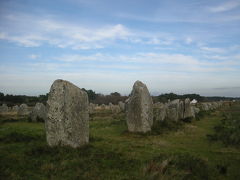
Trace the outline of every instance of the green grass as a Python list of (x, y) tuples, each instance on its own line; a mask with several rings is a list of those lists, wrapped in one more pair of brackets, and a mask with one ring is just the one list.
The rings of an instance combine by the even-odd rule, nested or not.
[(228, 112), (234, 117), (239, 117), (240, 109), (240, 105), (237, 104), (229, 108), (225, 108), (203, 115), (190, 123), (183, 123), (175, 129), (173, 125), (162, 124), (166, 127), (148, 134), (136, 134), (127, 132), (127, 128), (124, 114), (114, 115), (108, 112), (98, 112), (91, 115), (90, 126), (90, 141), (89, 145), (78, 149), (74, 149), (67, 147), (60, 147), (52, 148), (48, 147), (46, 143), (43, 123), (36, 123), (28, 122), (27, 118), (0, 117), (0, 179), (25, 179), (29, 180), (48, 179), (88, 179), (92, 180), (133, 179), (219, 179), (238, 179), (240, 176), (240, 149), (236, 147), (226, 146), (220, 141), (209, 141), (206, 135), (214, 133), (214, 127), (220, 123), (222, 118), (222, 114)]
[(214, 128), (214, 133), (208, 135), (209, 139), (215, 141), (220, 141), (224, 143), (224, 144), (228, 146), (230, 145), (238, 147), (240, 147), (240, 113), (238, 110), (239, 106), (235, 106), (222, 113), (222, 118), (220, 122)]

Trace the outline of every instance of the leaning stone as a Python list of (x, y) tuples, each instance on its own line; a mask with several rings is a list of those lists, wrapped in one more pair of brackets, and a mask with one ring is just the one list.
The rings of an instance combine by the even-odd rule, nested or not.
[(139, 81), (135, 81), (132, 92), (127, 105), (127, 120), (128, 130), (131, 132), (142, 132), (144, 133), (150, 131), (153, 124), (153, 104), (152, 99), (146, 85)]
[(49, 146), (55, 146), (59, 145), (64, 146), (66, 145), (75, 148), (85, 145), (89, 142), (89, 123), (88, 96), (86, 92), (73, 84), (67, 81), (61, 80), (56, 80), (52, 85), (50, 91), (47, 103), (47, 117), (45, 123), (47, 142)]

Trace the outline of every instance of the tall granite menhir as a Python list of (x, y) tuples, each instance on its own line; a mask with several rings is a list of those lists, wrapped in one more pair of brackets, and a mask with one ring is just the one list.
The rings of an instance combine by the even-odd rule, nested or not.
[(153, 102), (146, 85), (139, 81), (136, 81), (134, 84), (133, 89), (131, 93), (131, 95), (127, 103), (127, 122), (128, 130), (131, 132), (142, 132), (144, 133), (150, 131), (153, 124)]
[(45, 123), (47, 142), (49, 146), (58, 146), (56, 145), (65, 146), (70, 146), (76, 148), (86, 144), (89, 142), (89, 122), (88, 97), (87, 93), (68, 81), (60, 80), (56, 80), (52, 85), (50, 91), (47, 103), (47, 117)]

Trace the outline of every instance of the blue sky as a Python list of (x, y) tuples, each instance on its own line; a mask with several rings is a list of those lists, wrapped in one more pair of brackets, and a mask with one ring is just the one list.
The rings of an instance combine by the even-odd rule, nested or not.
[(92, 89), (97, 92), (106, 94), (117, 91), (124, 95), (130, 93), (133, 84), (136, 80), (140, 80), (146, 84), (152, 94), (157, 95), (163, 93), (174, 92), (179, 94), (190, 93), (196, 93), (209, 96), (240, 96), (240, 0), (146, 0), (124, 0), (120, 1), (100, 0), (60, 0), (56, 1), (42, 0), (0, 0), (0, 91), (5, 93), (16, 94), (38, 95), (47, 93), (53, 81), (60, 78), (71, 81), (81, 88)]

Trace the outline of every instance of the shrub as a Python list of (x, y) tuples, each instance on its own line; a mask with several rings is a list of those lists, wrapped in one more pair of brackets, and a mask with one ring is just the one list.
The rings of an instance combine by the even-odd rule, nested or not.
[(234, 118), (229, 114), (223, 114), (223, 117), (221, 121), (218, 125), (214, 127), (214, 134), (207, 135), (208, 139), (214, 141), (220, 141), (224, 143), (226, 145), (234, 145), (239, 146), (240, 144), (240, 119), (236, 117)]
[(151, 134), (155, 135), (156, 134), (160, 134), (165, 133), (171, 131), (176, 131), (180, 129), (183, 125), (184, 124), (180, 121), (178, 122), (163, 120), (165, 121), (160, 121), (154, 122), (152, 129)]
[(7, 134), (4, 136), (0, 138), (0, 142), (1, 141), (5, 143), (14, 143), (23, 142), (27, 143), (31, 141), (36, 141), (40, 139), (42, 139), (42, 137), (41, 136), (33, 135), (26, 134), (22, 133), (14, 132), (10, 132), (12, 133)]
[(210, 177), (216, 177), (217, 175), (217, 169), (210, 167), (206, 161), (198, 157), (191, 155), (188, 153), (179, 153), (181, 154), (163, 155), (156, 157), (147, 164), (148, 165), (144, 167), (144, 176), (148, 179), (190, 179), (188, 180), (197, 179), (210, 179)]

